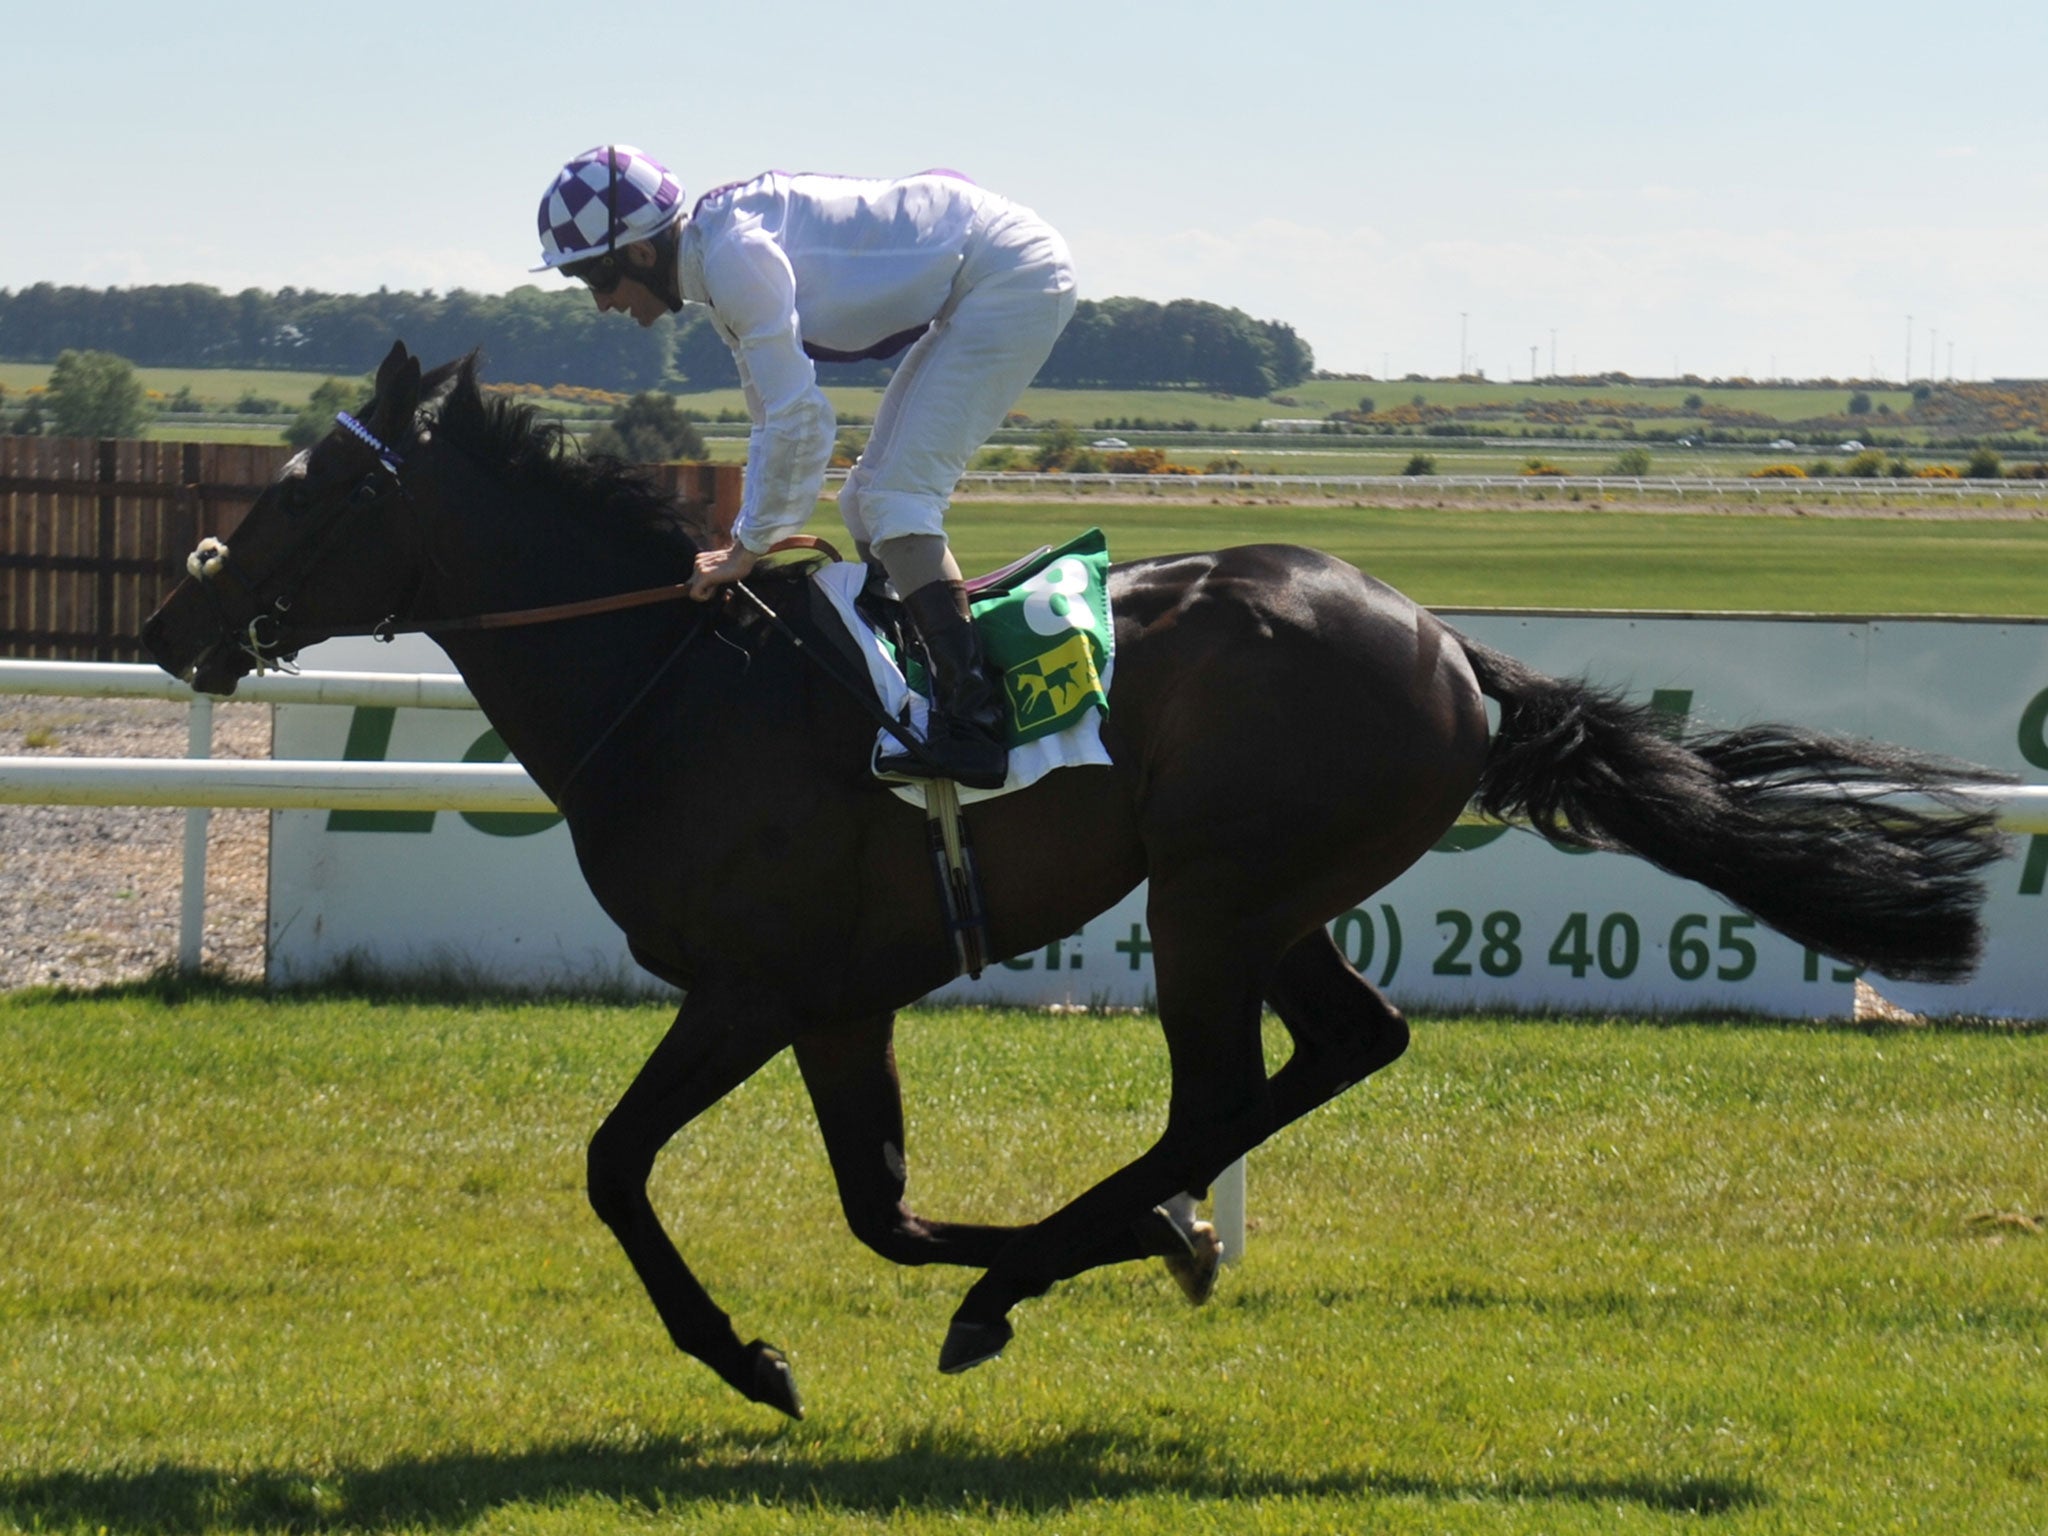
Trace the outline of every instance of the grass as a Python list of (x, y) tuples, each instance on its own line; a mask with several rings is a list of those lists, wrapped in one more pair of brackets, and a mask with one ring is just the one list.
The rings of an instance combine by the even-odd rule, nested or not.
[[(1200, 434), (1181, 440), (1155, 434), (1138, 434), (1133, 440), (1164, 449), (1172, 463), (1200, 472), (1247, 475), (1330, 476), (1402, 476), (1414, 454), (1425, 453), (1435, 462), (1434, 474), (1518, 477), (1533, 457), (1574, 475), (1614, 476), (1619, 443), (1612, 441), (1550, 446), (1490, 446), (1475, 439), (1351, 438), (1266, 435), (1254, 447), (1241, 440), (1225, 444)], [(1794, 459), (1805, 469), (1815, 463), (1815, 452), (1792, 453), (1739, 447), (1679, 447), (1650, 444), (1651, 463), (1646, 478), (1699, 477), (1746, 479), (1762, 466)], [(717, 429), (706, 436), (706, 457), (715, 462), (744, 463), (747, 443), (743, 429)], [(1905, 455), (1913, 467), (1945, 463), (1961, 468), (1967, 464), (1967, 452), (1914, 450)], [(1018, 456), (1014, 468), (1028, 469), (1033, 433), (1005, 445)], [(2011, 494), (2034, 496), (2038, 482), (2009, 485)], [(1826, 454), (1836, 475), (1844, 471), (1846, 455)], [(1525, 483), (1515, 490), (1532, 495), (1545, 489), (1541, 482)], [(1913, 487), (1895, 493), (1902, 504), (1912, 504)], [(1173, 495), (1171, 482), (1162, 482), (1160, 494)], [(2009, 455), (2011, 463), (2025, 462), (2027, 455)], [(1552, 487), (1547, 494), (1557, 498), (1565, 494)], [(973, 463), (987, 468), (984, 454)]]
[[(932, 1361), (964, 1274), (892, 1269), (845, 1234), (796, 1073), (782, 1060), (695, 1126), (657, 1168), (656, 1198), (715, 1296), (793, 1356), (812, 1416), (784, 1425), (671, 1352), (629, 1270), (581, 1198), (582, 1141), (666, 1023), (647, 1007), (438, 1005), (144, 987), (90, 997), (0, 997), (0, 1465), (0, 1525), (44, 1531), (791, 1531), (1659, 1531), (1708, 1519), (1719, 1531), (2036, 1531), (2048, 1502), (2048, 1241), (2017, 1219), (2048, 1207), (2048, 1059), (2039, 1036), (1514, 1020), (1426, 1022), (1408, 1056), (1253, 1159), (1251, 1252), (1198, 1314), (1150, 1267), (1103, 1271), (1020, 1308), (1010, 1354), (963, 1378), (939, 1378)], [(1019, 1220), (1133, 1152), (1160, 1122), (1162, 1054), (1149, 1019), (934, 1011), (908, 1015), (900, 1033), (916, 1202), (938, 1214)]]
[[(1170, 423), (1189, 419), (1208, 429), (1248, 429), (1265, 420), (1321, 418), (1336, 410), (1357, 408), (1361, 398), (1370, 397), (1382, 411), (1419, 399), (1432, 406), (1513, 405), (1532, 400), (1619, 399), (1642, 405), (1676, 408), (1695, 392), (1710, 403), (1746, 410), (1788, 422), (1845, 411), (1851, 389), (1775, 388), (1734, 389), (1581, 385), (1496, 382), (1310, 379), (1263, 400), (1198, 391), (1030, 388), (1015, 408), (1035, 421), (1065, 420), (1087, 428), (1099, 422), (1133, 418)], [(826, 390), (837, 410), (872, 419), (881, 395), (880, 387), (833, 387)], [(721, 410), (745, 410), (742, 392), (735, 388), (683, 396), (685, 404), (714, 416)], [(1870, 391), (1873, 405), (1887, 404), (1901, 417), (1915, 404), (1909, 391)], [(1674, 417), (1652, 423), (1678, 432), (1703, 425), (1700, 418)], [(1492, 435), (1506, 435), (1522, 426), (1520, 421), (1487, 424)], [(1903, 425), (1872, 417), (1872, 430), (1897, 430)]]
[[(1612, 511), (1467, 511), (1431, 508), (1107, 501), (1084, 496), (1023, 502), (965, 499), (948, 515), (948, 533), (965, 568), (988, 569), (1042, 543), (1058, 543), (1094, 523), (1106, 528), (1117, 560), (1265, 540), (1309, 544), (1354, 563), (1426, 604), (1439, 607), (1514, 606), (2037, 616), (2048, 610), (2048, 521), (1887, 518), (1846, 520), (1753, 515), (1700, 516)], [(830, 511), (821, 511), (813, 530), (835, 537)]]
[[(1678, 407), (1691, 394), (1788, 423), (1845, 408), (1850, 390), (1814, 387), (1731, 389), (1448, 381), (1375, 381), (1312, 379), (1264, 400), (1184, 390), (1028, 389), (1016, 409), (1036, 422), (1071, 421), (1092, 437), (1099, 421), (1197, 422), (1206, 433), (1242, 432), (1272, 418), (1318, 419), (1370, 396), (1383, 410), (1416, 399), (1452, 408), (1483, 404), (1512, 407), (1534, 400), (1612, 399), (1665, 408)], [(1193, 469), (1233, 452), (1252, 473), (1397, 474), (1415, 451), (1431, 453), (1443, 474), (1515, 474), (1535, 455), (1579, 474), (1610, 473), (1622, 433), (1599, 440), (1558, 446), (1491, 448), (1476, 440), (1399, 436), (1349, 439), (1272, 435), (1230, 446), (1158, 439)], [(307, 371), (137, 367), (137, 376), (156, 401), (189, 389), (211, 418), (163, 416), (144, 432), (152, 440), (279, 443), (288, 420), (330, 375)], [(1743, 476), (1765, 461), (1759, 448), (1702, 445), (1653, 445), (1652, 473)], [(843, 419), (871, 423), (883, 392), (879, 386), (828, 386), (826, 392)], [(1875, 391), (1872, 402), (1891, 406), (1894, 417), (1871, 417), (1868, 432), (1901, 432), (1918, 441), (1927, 432), (1900, 421), (1915, 403), (1905, 391)], [(0, 389), (18, 398), (48, 382), (48, 365), (0, 362)], [(746, 410), (737, 388), (680, 395), (682, 406), (710, 417)], [(1519, 418), (1474, 424), (1490, 437), (1547, 439), (1555, 434)], [(284, 414), (221, 420), (246, 393), (280, 401)], [(1690, 416), (1646, 419), (1644, 424), (1677, 435), (1703, 436), (1713, 423)], [(713, 436), (707, 445), (710, 458), (733, 463), (744, 458), (745, 436)], [(1909, 449), (1912, 462), (1964, 464), (1966, 452)], [(1830, 439), (1776, 458), (1843, 458)], [(1105, 425), (1101, 431), (1137, 431)]]
[[(137, 367), (134, 372), (145, 390), (168, 398), (187, 388), (202, 403), (214, 409), (229, 410), (246, 392), (280, 401), (294, 410), (306, 404), (314, 390), (332, 374), (286, 370)], [(13, 395), (47, 384), (51, 369), (48, 364), (0, 363), (0, 385)]]

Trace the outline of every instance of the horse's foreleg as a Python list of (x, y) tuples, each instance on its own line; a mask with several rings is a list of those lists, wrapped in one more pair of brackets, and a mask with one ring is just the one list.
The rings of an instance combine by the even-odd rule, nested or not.
[(886, 1014), (800, 1033), (795, 1042), (796, 1057), (815, 1109), (848, 1224), (858, 1238), (890, 1261), (908, 1266), (943, 1262), (987, 1269), (1019, 1228), (933, 1221), (917, 1216), (905, 1202), (907, 1168), (900, 1084), (893, 1052), (893, 1015)]
[(770, 1011), (722, 1003), (702, 990), (690, 993), (671, 1028), (592, 1139), (588, 1153), (588, 1193), (592, 1206), (619, 1240), (676, 1346), (707, 1364), (742, 1395), (801, 1419), (802, 1411), (787, 1363), (776, 1349), (758, 1340), (742, 1345), (729, 1320), (696, 1279), (665, 1232), (646, 1191), (656, 1155), (683, 1126), (755, 1072), (789, 1041), (789, 1031), (774, 1027)]

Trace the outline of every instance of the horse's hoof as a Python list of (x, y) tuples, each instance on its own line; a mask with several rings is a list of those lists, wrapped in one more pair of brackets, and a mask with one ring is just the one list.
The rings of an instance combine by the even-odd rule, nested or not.
[(958, 1374), (999, 1356), (1012, 1338), (1014, 1331), (1005, 1319), (991, 1324), (964, 1322), (956, 1319), (950, 1326), (940, 1354), (939, 1369), (946, 1374)]
[(1190, 1305), (1200, 1307), (1212, 1297), (1225, 1247), (1212, 1224), (1206, 1222), (1195, 1222), (1188, 1231), (1189, 1247), (1184, 1253), (1161, 1256), (1163, 1265), (1180, 1288)]
[(750, 1400), (775, 1408), (796, 1420), (803, 1420), (804, 1411), (794, 1383), (793, 1372), (786, 1358), (777, 1348), (756, 1339), (746, 1347), (753, 1357), (752, 1384), (747, 1393)]
[(1193, 1201), (1183, 1195), (1150, 1210), (1141, 1220), (1138, 1231), (1146, 1251), (1158, 1256), (1191, 1305), (1201, 1306), (1211, 1298), (1223, 1253), (1223, 1245), (1212, 1224), (1195, 1219)]

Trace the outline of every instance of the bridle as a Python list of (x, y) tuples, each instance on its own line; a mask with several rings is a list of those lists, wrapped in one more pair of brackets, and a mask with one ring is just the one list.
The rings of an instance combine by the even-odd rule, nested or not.
[[(366, 506), (392, 488), (411, 506), (412, 498), (400, 474), (405, 458), (349, 412), (337, 412), (337, 426), (372, 451), (378, 466), (326, 512), (318, 529), (296, 543), (283, 560), (252, 582), (244, 577), (238, 565), (229, 562), (229, 544), (214, 536), (204, 537), (186, 559), (186, 571), (209, 602), (220, 629), (220, 643), (231, 643), (250, 659), (257, 676), (270, 671), (289, 672), (299, 646), (310, 641), (294, 639), (288, 618), (298, 587), (345, 529), (348, 513)], [(251, 615), (244, 624), (228, 616), (223, 588), (231, 583), (250, 605)], [(321, 638), (337, 632), (322, 629)]]
[[(228, 544), (209, 535), (186, 559), (186, 570), (211, 600), (223, 635), (253, 660), (255, 672), (288, 671), (298, 647), (315, 639), (368, 637), (387, 643), (399, 635), (502, 629), (570, 620), (685, 599), (689, 590), (683, 582), (571, 602), (426, 620), (394, 611), (374, 623), (320, 627), (316, 636), (295, 637), (287, 619), (297, 587), (343, 530), (346, 512), (363, 507), (376, 493), (366, 494), (377, 481), (373, 471), (332, 511), (316, 534), (302, 541), (289, 557), (252, 584), (227, 562)], [(348, 412), (337, 412), (337, 425), (371, 451), (382, 474), (382, 485), (395, 490), (408, 506), (418, 508), (403, 477), (405, 456)], [(226, 579), (238, 586), (257, 611), (244, 626), (228, 617), (218, 583)], [(266, 593), (280, 586), (285, 589), (266, 601)]]

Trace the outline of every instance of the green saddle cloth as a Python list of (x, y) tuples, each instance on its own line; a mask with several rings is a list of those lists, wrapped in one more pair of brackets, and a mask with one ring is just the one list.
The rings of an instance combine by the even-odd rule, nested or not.
[[(1107, 591), (1108, 554), (1106, 537), (1098, 527), (1027, 563), (992, 588), (975, 593), (970, 607), (992, 672), (1000, 673), (1010, 712), (1010, 745), (1021, 745), (1068, 729), (1090, 710), (1108, 713), (1106, 675), (1113, 659), (1114, 641)], [(928, 695), (929, 688), (919, 663), (904, 669), (911, 686)]]

